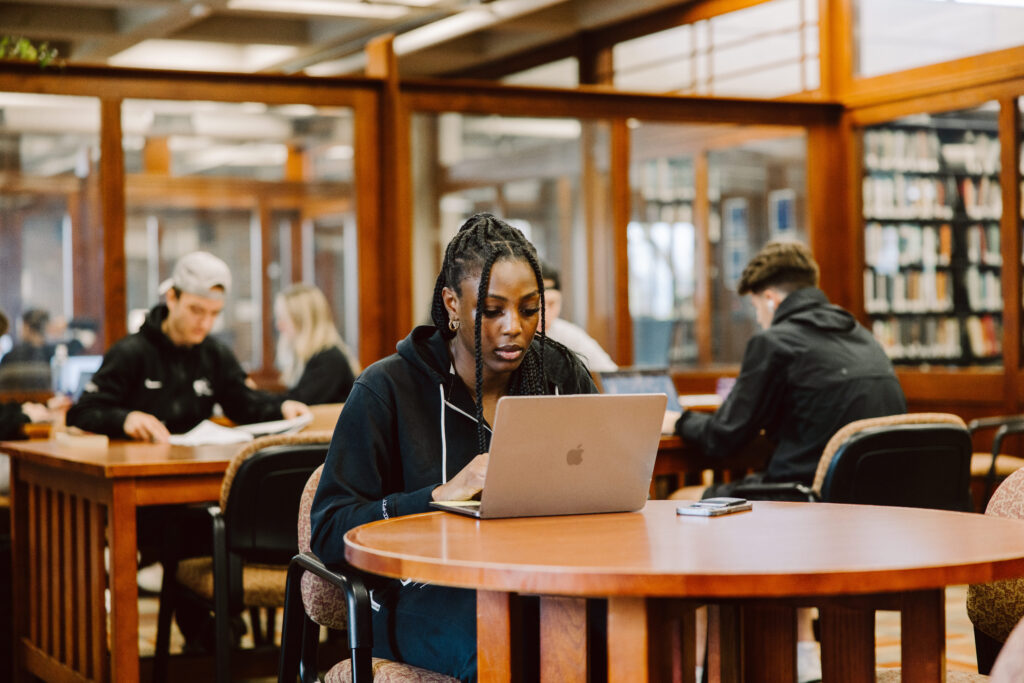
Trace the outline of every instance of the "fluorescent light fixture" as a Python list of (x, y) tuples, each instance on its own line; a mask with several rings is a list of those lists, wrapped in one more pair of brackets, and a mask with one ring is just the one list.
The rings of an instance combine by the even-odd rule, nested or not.
[(489, 27), (502, 22), (565, 2), (567, 0), (495, 0), (490, 3), (472, 6), (456, 14), (398, 35), (394, 40), (394, 50), (397, 55), (409, 54)]
[(117, 66), (165, 69), (172, 70), (222, 71), (255, 72), (295, 56), (298, 50), (292, 46), (256, 44), (236, 45), (216, 42), (152, 39), (143, 41), (115, 55), (108, 60), (110, 64)]
[(373, 19), (396, 19), (408, 14), (408, 8), (400, 5), (382, 5), (341, 0), (229, 0), (228, 9), (260, 11), (321, 16), (332, 16)]

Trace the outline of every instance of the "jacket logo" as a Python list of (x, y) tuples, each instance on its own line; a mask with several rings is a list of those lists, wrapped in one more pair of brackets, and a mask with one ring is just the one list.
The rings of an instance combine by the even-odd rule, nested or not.
[(144, 379), (144, 384), (145, 388), (150, 389), (158, 389), (162, 388), (162, 382), (159, 380)]
[(212, 389), (208, 380), (204, 378), (194, 380), (193, 385), (196, 396), (212, 396), (213, 394)]

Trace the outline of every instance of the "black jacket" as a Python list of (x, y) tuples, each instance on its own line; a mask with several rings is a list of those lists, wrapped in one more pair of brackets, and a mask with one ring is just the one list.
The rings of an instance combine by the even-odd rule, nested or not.
[(309, 405), (344, 402), (350, 393), (355, 378), (347, 358), (340, 348), (335, 346), (319, 351), (308, 360), (297, 383), (285, 393), (285, 398), (304, 402)]
[(828, 440), (841, 427), (856, 420), (906, 412), (906, 401), (889, 359), (869, 331), (857, 323), (852, 314), (830, 303), (822, 291), (809, 286), (789, 294), (780, 305), (769, 328), (754, 335), (746, 346), (739, 377), (727, 398), (714, 414), (686, 412), (675, 427), (685, 441), (698, 445), (706, 455), (728, 458), (757, 436), (762, 428), (777, 444), (765, 473), (765, 481), (797, 481), (811, 485), (820, 456)]
[(153, 308), (139, 332), (119, 340), (105, 355), (102, 364), (74, 406), (68, 411), (66, 419), (68, 425), (118, 438), (126, 438), (122, 425), (128, 413), (135, 410), (152, 414), (165, 423), (171, 433), (186, 432), (212, 415), (215, 404), (219, 403), (227, 417), (240, 424), (280, 419), (282, 398), (250, 389), (244, 384), (245, 374), (231, 350), (221, 342), (209, 336), (193, 347), (176, 347), (160, 328), (168, 313), (166, 305), (160, 304)]
[(0, 440), (13, 440), (25, 438), (24, 430), (24, 426), (30, 422), (29, 418), (22, 410), (21, 404), (17, 402), (5, 402), (0, 404)]
[[(312, 509), (312, 551), (327, 564), (340, 565), (344, 558), (344, 534), (353, 527), (387, 517), (427, 512), (433, 489), (443, 483), (443, 467), (449, 479), (463, 469), (477, 454), (477, 428), (474, 395), (452, 371), (446, 342), (432, 326), (419, 327), (397, 345), (398, 352), (368, 367), (356, 381), (336, 427)], [(547, 345), (544, 358), (549, 393), (572, 394), (597, 392), (583, 364)]]

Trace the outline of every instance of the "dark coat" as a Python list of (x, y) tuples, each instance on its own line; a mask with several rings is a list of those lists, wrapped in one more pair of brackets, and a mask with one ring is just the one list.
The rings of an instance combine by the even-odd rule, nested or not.
[(765, 473), (765, 481), (796, 481), (811, 485), (820, 455), (830, 437), (843, 426), (855, 420), (907, 412), (905, 398), (888, 357), (875, 339), (848, 311), (831, 304), (821, 290), (809, 286), (791, 293), (781, 302), (770, 327), (753, 336), (747, 344), (737, 382), (720, 408), (713, 414), (686, 412), (675, 427), (685, 441), (699, 446), (706, 455), (728, 459), (764, 430), (777, 444)]
[(93, 376), (78, 401), (68, 412), (66, 420), (68, 425), (118, 438), (127, 438), (122, 428), (127, 414), (136, 410), (152, 414), (165, 423), (170, 433), (184, 433), (212, 415), (215, 404), (220, 404), (227, 417), (240, 424), (280, 419), (282, 398), (248, 388), (245, 384), (246, 375), (231, 350), (219, 340), (209, 336), (193, 347), (176, 347), (160, 328), (168, 313), (167, 305), (161, 304), (153, 308), (139, 332), (118, 341), (104, 356), (101, 367)]
[(311, 405), (344, 402), (351, 391), (355, 378), (347, 357), (341, 349), (335, 346), (320, 350), (308, 360), (297, 383), (285, 393), (285, 397)]

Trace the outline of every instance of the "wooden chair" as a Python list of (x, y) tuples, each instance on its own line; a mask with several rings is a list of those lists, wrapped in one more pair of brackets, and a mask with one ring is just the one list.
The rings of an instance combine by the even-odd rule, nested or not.
[(968, 423), (968, 428), (972, 436), (980, 431), (996, 430), (992, 443), (991, 452), (974, 452), (971, 461), (971, 475), (977, 497), (978, 510), (984, 510), (993, 491), (999, 482), (1003, 481), (1014, 472), (1024, 467), (1024, 458), (1017, 457), (1002, 453), (1002, 448), (1005, 438), (1010, 435), (1024, 433), (1024, 415), (1014, 415), (975, 419)]
[[(307, 432), (299, 434), (276, 435), (259, 438), (243, 446), (230, 463), (222, 484), (219, 507), (210, 508), (213, 541), (212, 556), (179, 560), (171, 557), (165, 562), (160, 604), (153, 679), (159, 682), (166, 680), (171, 619), (178, 600), (191, 599), (214, 610), (216, 673), (218, 683), (230, 681), (230, 619), (247, 607), (258, 615), (258, 608), (275, 609), (284, 604), (287, 565), (297, 546), (295, 516), (302, 489), (310, 474), (324, 462), (331, 432)], [(273, 619), (268, 619), (267, 635), (260, 634), (259, 619), (253, 618), (254, 638), (258, 644), (273, 642)]]
[(969, 484), (971, 448), (970, 435), (962, 419), (955, 415), (942, 413), (910, 413), (855, 421), (843, 427), (828, 441), (820, 459), (812, 486), (786, 482), (747, 485), (738, 488), (734, 495), (756, 499), (763, 498), (918, 507), (958, 510), (971, 510)]
[(317, 651), (321, 626), (347, 632), (351, 657), (333, 666), (324, 677), (325, 683), (399, 683), (455, 683), (455, 678), (409, 665), (372, 657), (372, 625), (369, 593), (358, 576), (330, 570), (313, 555), (310, 548), (311, 528), (310, 516), (312, 504), (322, 471), (320, 466), (310, 477), (303, 491), (299, 505), (298, 540), (299, 553), (293, 558), (288, 570), (279, 676), (279, 683), (294, 683), (298, 677), (303, 683), (312, 683), (319, 680), (317, 669)]

